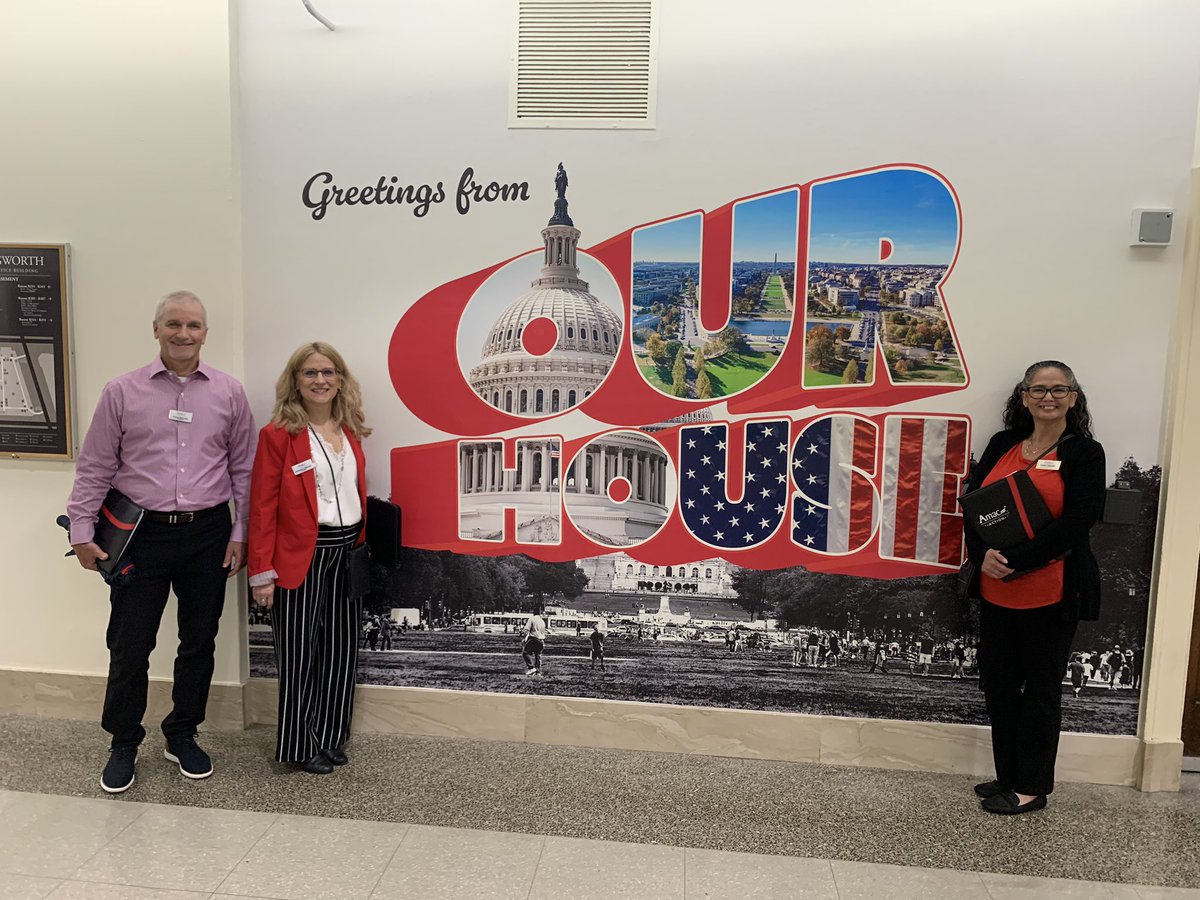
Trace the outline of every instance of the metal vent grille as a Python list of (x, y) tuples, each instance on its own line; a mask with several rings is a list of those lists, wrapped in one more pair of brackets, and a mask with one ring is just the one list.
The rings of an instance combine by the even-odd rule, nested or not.
[(510, 91), (509, 127), (570, 128), (655, 128), (657, 22), (654, 0), (517, 0), (518, 12), (517, 40)]

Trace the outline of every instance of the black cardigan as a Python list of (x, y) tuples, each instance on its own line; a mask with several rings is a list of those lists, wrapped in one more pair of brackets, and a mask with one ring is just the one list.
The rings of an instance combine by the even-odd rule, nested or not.
[[(1061, 465), (1059, 471), (1064, 483), (1063, 515), (1046, 526), (1031, 540), (1003, 551), (1010, 567), (1018, 571), (1030, 571), (1065, 556), (1063, 618), (1093, 620), (1098, 619), (1100, 603), (1100, 576), (1098, 564), (1090, 548), (1089, 531), (1103, 513), (1106, 497), (1104, 449), (1096, 440), (1076, 434), (1056, 448)], [(977, 489), (1002, 456), (1029, 435), (1012, 431), (1001, 431), (993, 436), (966, 483), (966, 490)], [(978, 569), (988, 548), (971, 530), (966, 529), (968, 556)], [(979, 596), (979, 576), (977, 570), (969, 590), (972, 596)]]

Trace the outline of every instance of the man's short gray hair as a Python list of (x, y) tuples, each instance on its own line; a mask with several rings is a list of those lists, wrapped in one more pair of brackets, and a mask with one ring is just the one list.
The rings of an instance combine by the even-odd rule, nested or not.
[(163, 314), (167, 306), (174, 303), (194, 303), (199, 305), (204, 315), (205, 323), (207, 323), (207, 311), (203, 303), (197, 295), (190, 291), (184, 290), (171, 292), (163, 297), (157, 305), (153, 321), (159, 324), (162, 320)]

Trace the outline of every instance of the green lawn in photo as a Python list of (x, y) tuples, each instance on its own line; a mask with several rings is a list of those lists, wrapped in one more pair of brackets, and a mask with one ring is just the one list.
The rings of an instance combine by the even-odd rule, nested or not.
[(640, 356), (635, 354), (636, 363), (643, 376), (650, 385), (667, 394), (671, 394), (672, 383), (664, 379), (658, 366), (647, 356)]
[(841, 374), (828, 374), (814, 369), (806, 364), (803, 377), (803, 385), (807, 387), (820, 386), (839, 385), (843, 383)]
[(753, 350), (730, 352), (718, 358), (707, 360), (706, 369), (712, 384), (714, 397), (730, 395), (751, 386), (759, 381), (774, 365), (778, 358), (771, 353)]
[(784, 301), (785, 291), (782, 276), (778, 275), (772, 275), (768, 277), (761, 296), (764, 311), (774, 310), (783, 311), (787, 308)]
[(966, 382), (962, 370), (957, 364), (945, 362), (929, 362), (920, 364), (920, 368), (900, 375), (892, 373), (893, 379), (898, 383), (945, 383), (960, 384)]

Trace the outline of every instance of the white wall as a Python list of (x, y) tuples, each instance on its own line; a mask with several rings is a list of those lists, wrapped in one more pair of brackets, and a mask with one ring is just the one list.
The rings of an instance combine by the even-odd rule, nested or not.
[[(4, 172), (4, 200), (0, 204), (0, 241), (69, 242), (73, 247), (73, 297), (77, 420), (81, 439), (103, 385), (109, 378), (150, 361), (159, 349), (150, 332), (154, 307), (160, 295), (178, 288), (192, 289), (206, 301), (211, 331), (204, 353), (207, 361), (240, 377), (243, 365), (239, 216), (233, 150), (229, 10), (224, 2), (166, 3), (144, 0), (101, 5), (83, 0), (46, 0), (30, 4), (5, 4), (0, 73), (6, 96), (0, 144), (0, 171)], [(54, 523), (72, 486), (73, 463), (0, 460), (0, 548), (5, 587), (0, 592), (0, 666), (48, 671), (106, 673), (107, 593), (98, 577), (63, 557), (66, 536)], [(229, 593), (214, 680), (243, 681), (243, 642), (235, 592)], [(152, 664), (151, 676), (169, 676), (175, 643), (172, 601)]]
[[(318, 334), (346, 353), (363, 382), (375, 433), (367, 445), (371, 490), (387, 489), (389, 449), (443, 437), (407, 411), (387, 381), (386, 350), (397, 320), (416, 299), (436, 286), (541, 245), (538, 232), (550, 214), (554, 166), (564, 159), (572, 179), (568, 197), (584, 248), (641, 223), (781, 186), (893, 161), (935, 167), (953, 184), (961, 201), (963, 239), (958, 263), (945, 288), (973, 381), (969, 390), (915, 405), (920, 410), (969, 412), (982, 440), (997, 426), (1003, 398), (1028, 361), (1050, 357), (1071, 362), (1097, 406), (1098, 433), (1114, 470), (1128, 454), (1147, 464), (1158, 459), (1165, 360), (1180, 278), (1181, 246), (1152, 250), (1128, 247), (1131, 209), (1161, 204), (1185, 210), (1200, 63), (1190, 39), (1200, 31), (1200, 6), (1190, 0), (962, 3), (934, 0), (897, 4), (866, 0), (835, 4), (661, 0), (658, 129), (647, 132), (510, 130), (505, 126), (515, 4), (494, 2), (406, 5), (379, 0), (325, 0), (320, 9), (339, 25), (334, 34), (299, 16), (286, 0), (265, 0), (241, 8), (248, 327), (262, 334), (246, 364), (257, 414), (269, 411), (269, 385), (294, 346)], [(327, 169), (343, 187), (395, 173), (405, 183), (445, 181), (449, 192), (467, 164), (484, 179), (531, 182), (530, 203), (486, 205), (460, 217), (449, 200), (417, 219), (404, 207), (338, 207), (315, 223), (299, 200), (306, 178)]]

